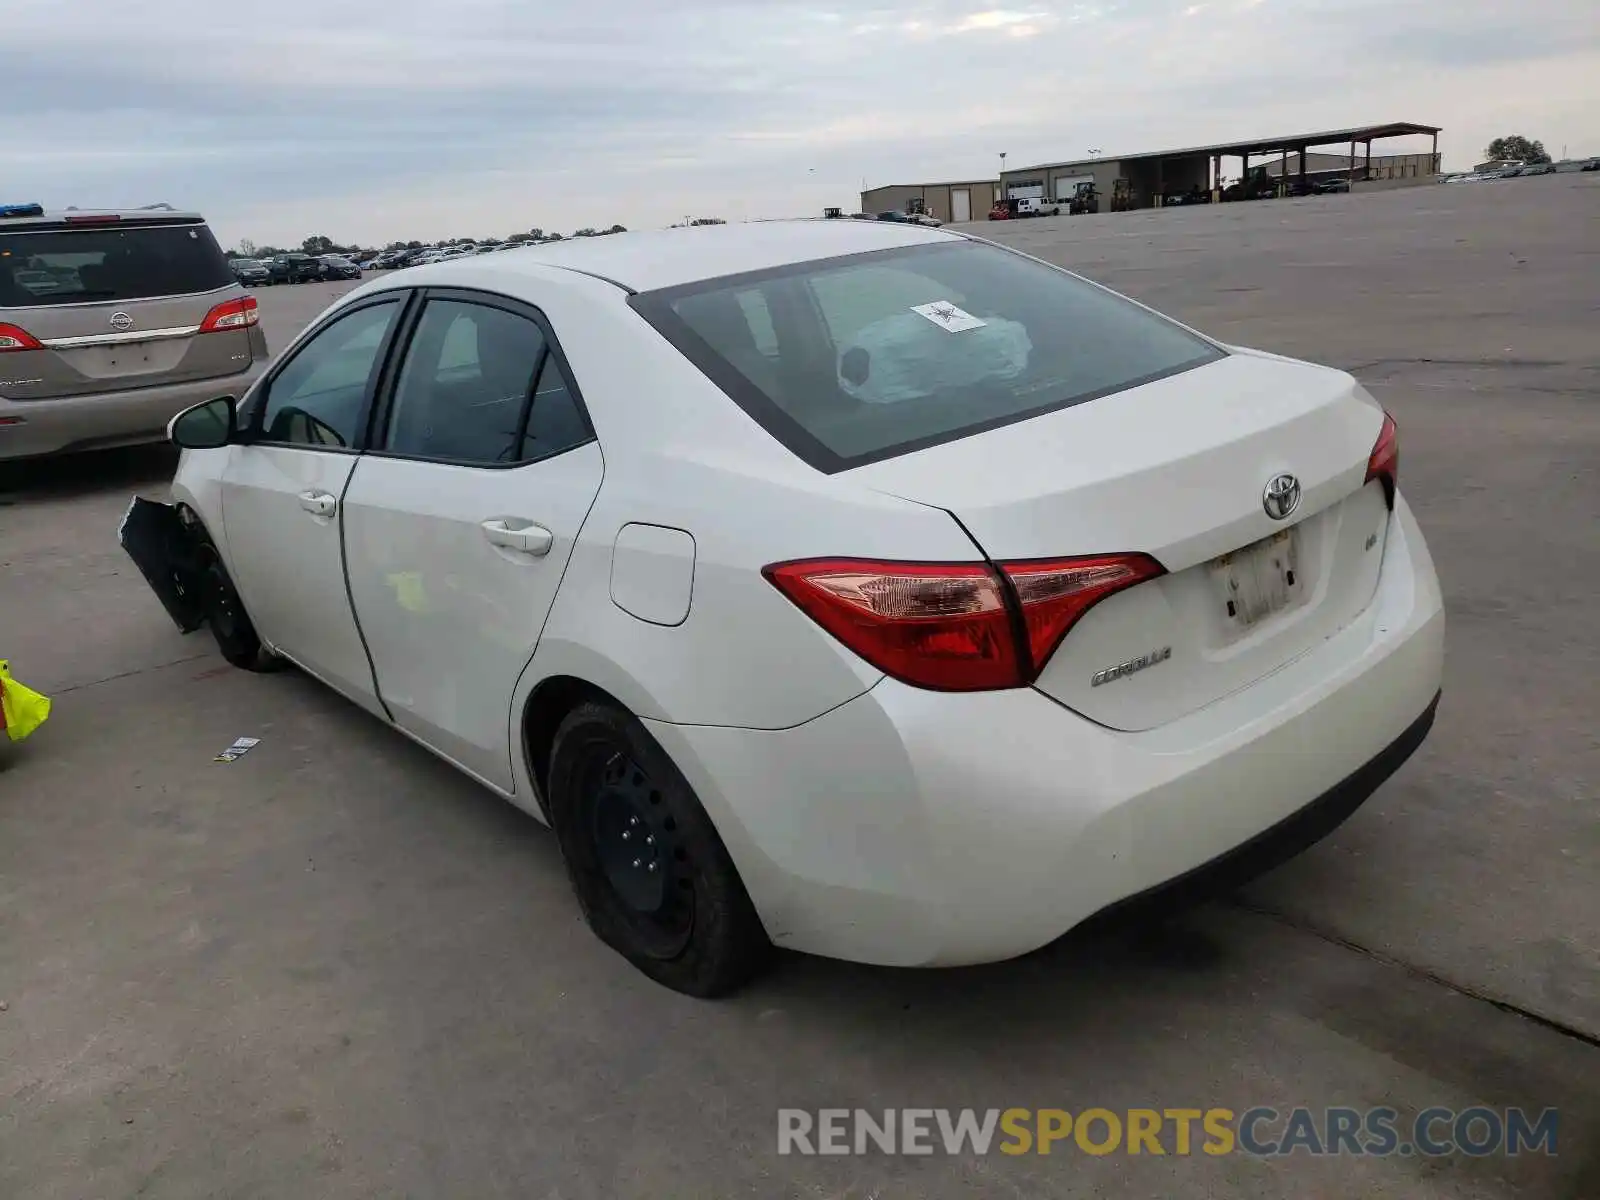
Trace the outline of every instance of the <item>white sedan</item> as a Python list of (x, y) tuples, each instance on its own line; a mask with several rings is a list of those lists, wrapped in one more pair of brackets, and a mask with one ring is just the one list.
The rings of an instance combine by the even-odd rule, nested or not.
[(1445, 620), (1424, 537), (1399, 491), (1395, 424), (1348, 374), (1218, 343), (1052, 265), (969, 236), (902, 224), (796, 221), (618, 235), (392, 272), (348, 293), (311, 324), (243, 398), (214, 400), (175, 419), (170, 434), (183, 449), (171, 508), (134, 502), (122, 538), (182, 628), (208, 623), (228, 660), (250, 668), (291, 661), (555, 829), (578, 898), (598, 936), (659, 982), (697, 996), (727, 991), (754, 973), (772, 945), (884, 965), (966, 964), (1021, 955), (1131, 897), (1189, 895), (1281, 860), (1337, 825), (1411, 753), (1430, 729), (1440, 687)]

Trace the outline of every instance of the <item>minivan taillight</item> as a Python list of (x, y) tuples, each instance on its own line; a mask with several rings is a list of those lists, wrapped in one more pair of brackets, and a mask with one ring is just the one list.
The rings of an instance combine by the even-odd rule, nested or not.
[(1393, 418), (1385, 412), (1383, 424), (1369, 458), (1365, 482), (1377, 479), (1382, 482), (1388, 506), (1392, 509), (1397, 486), (1399, 453), (1398, 449), (1397, 426)]
[(43, 349), (42, 344), (24, 329), (12, 324), (0, 322), (0, 353)]
[(258, 304), (254, 296), (242, 296), (216, 305), (207, 314), (197, 332), (203, 333), (242, 328), (257, 325), (259, 318)]
[(867, 662), (903, 682), (934, 690), (973, 691), (1029, 686), (1073, 625), (1095, 604), (1111, 594), (1163, 573), (1161, 565), (1144, 554), (1123, 554), (988, 565), (983, 563), (929, 564), (850, 559), (817, 559), (777, 564), (765, 568), (766, 577), (806, 614)]

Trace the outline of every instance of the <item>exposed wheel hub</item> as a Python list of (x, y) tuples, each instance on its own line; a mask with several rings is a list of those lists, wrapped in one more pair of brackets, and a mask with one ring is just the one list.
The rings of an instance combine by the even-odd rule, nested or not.
[(217, 633), (224, 638), (232, 638), (239, 628), (237, 601), (228, 582), (214, 563), (207, 573), (207, 601), (206, 605), (207, 615)]
[(668, 906), (673, 877), (672, 841), (663, 819), (660, 796), (642, 770), (620, 753), (606, 763), (592, 807), (592, 833), (598, 864), (607, 881), (627, 907), (640, 915), (661, 915)]

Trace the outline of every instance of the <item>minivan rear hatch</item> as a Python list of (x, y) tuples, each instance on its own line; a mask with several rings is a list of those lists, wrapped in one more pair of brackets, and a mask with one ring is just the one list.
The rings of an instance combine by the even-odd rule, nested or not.
[(95, 394), (230, 376), (250, 369), (253, 359), (249, 326), (255, 323), (254, 300), (245, 298), (209, 228), (200, 220), (87, 214), (79, 218), (0, 227), (0, 389), (9, 401), (26, 401)]

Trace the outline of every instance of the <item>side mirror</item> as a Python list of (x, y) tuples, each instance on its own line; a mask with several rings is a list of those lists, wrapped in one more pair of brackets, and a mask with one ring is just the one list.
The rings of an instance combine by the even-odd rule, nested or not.
[(191, 407), (173, 418), (168, 427), (168, 438), (175, 445), (184, 449), (208, 449), (224, 447), (237, 439), (237, 399), (232, 396), (223, 396)]

